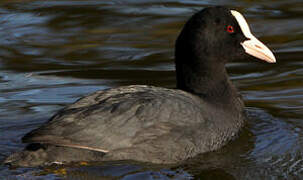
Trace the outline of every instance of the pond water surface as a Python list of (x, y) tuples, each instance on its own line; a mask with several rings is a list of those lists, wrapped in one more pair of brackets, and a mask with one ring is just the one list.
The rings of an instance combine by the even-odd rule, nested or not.
[(175, 79), (173, 59), (175, 39), (184, 23), (193, 13), (205, 7), (215, 5), (226, 5), (243, 13), (246, 17), (255, 35), (272, 49), (277, 59), (277, 64), (267, 64), (251, 60), (234, 62), (227, 65), (231, 78), (241, 92), (245, 100), (249, 119), (248, 127), (232, 142), (218, 151), (204, 154), (183, 164), (171, 166), (163, 166), (130, 162), (119, 162), (97, 163), (84, 165), (76, 164), (38, 168), (26, 168), (10, 169), (6, 166), (0, 164), (0, 179), (160, 179), (303, 179), (303, 4), (302, 0), (260, 0), (256, 1), (244, 0), (210, 1), (182, 0), (119, 0), (103, 1), (89, 0), (85, 1), (69, 0), (51, 1), (8, 0), (0, 2), (0, 161), (13, 152), (21, 150), (24, 146), (20, 140), (23, 135), (48, 120), (55, 112), (79, 98), (97, 90), (131, 84), (145, 84), (168, 87), (175, 87)]

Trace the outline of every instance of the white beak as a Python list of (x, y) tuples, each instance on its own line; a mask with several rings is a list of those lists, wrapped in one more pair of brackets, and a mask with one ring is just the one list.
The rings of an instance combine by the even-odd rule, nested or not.
[(234, 10), (231, 10), (232, 15), (235, 17), (244, 35), (248, 40), (245, 41), (241, 43), (246, 53), (260, 59), (270, 63), (275, 63), (276, 61), (276, 59), (272, 52), (271, 52), (267, 46), (266, 46), (260, 41), (255, 37), (254, 37), (250, 31), (249, 27), (246, 21), (242, 15), (238, 12)]

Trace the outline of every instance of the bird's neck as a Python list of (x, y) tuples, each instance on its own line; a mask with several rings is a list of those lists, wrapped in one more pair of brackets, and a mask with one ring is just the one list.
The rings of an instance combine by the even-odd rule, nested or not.
[(176, 64), (177, 76), (177, 88), (191, 93), (199, 96), (205, 100), (210, 101), (214, 103), (227, 103), (234, 100), (232, 99), (237, 96), (236, 88), (232, 84), (230, 80), (226, 71), (224, 63), (195, 63), (191, 64), (184, 64), (180, 65)]

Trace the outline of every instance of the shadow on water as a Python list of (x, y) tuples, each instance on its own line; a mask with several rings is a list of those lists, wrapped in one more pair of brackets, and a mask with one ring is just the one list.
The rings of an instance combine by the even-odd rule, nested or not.
[(0, 130), (0, 161), (13, 152), (21, 150), (24, 146), (20, 139), (26, 133), (42, 124), (59, 109), (81, 97), (97, 90), (131, 84), (146, 84), (173, 88), (175, 84), (175, 77), (173, 60), (175, 39), (186, 19), (194, 12), (206, 6), (224, 4), (235, 8), (244, 13), (250, 23), (253, 33), (274, 50), (278, 63), (273, 65), (250, 61), (237, 61), (227, 65), (231, 78), (242, 94), (246, 104), (248, 117), (248, 125), (236, 139), (220, 150), (200, 155), (181, 164), (161, 166), (128, 161), (81, 164), (55, 165), (47, 167), (10, 169), (6, 166), (0, 165), (0, 179), (146, 179), (294, 179), (302, 179), (303, 173), (303, 130), (303, 92), (303, 4), (300, 0), (282, 1), (252, 1), (244, 0), (212, 1), (182, 1), (166, 0), (138, 1), (130, 0), (122, 1), (114, 0), (110, 1), (78, 0), (54, 1), (15, 0), (0, 2)]

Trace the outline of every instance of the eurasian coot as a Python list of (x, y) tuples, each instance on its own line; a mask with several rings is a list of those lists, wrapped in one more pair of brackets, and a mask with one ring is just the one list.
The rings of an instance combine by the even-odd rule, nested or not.
[(30, 132), (23, 137), (23, 142), (30, 144), (21, 152), (15, 153), (6, 159), (6, 163), (19, 166), (32, 166), (43, 165), (54, 162), (89, 161), (122, 160), (132, 160), (156, 163), (176, 163), (201, 153), (216, 150), (235, 137), (245, 122), (244, 105), (240, 95), (230, 81), (225, 68), (225, 64), (236, 59), (247, 59), (249, 55), (271, 63), (275, 63), (275, 57), (269, 49), (252, 35), (245, 19), (239, 12), (223, 7), (210, 7), (196, 13), (188, 20), (176, 41), (175, 54), (177, 89), (170, 89), (141, 85), (134, 85), (115, 88), (99, 91), (83, 98), (61, 110), (46, 123), (39, 128)]

